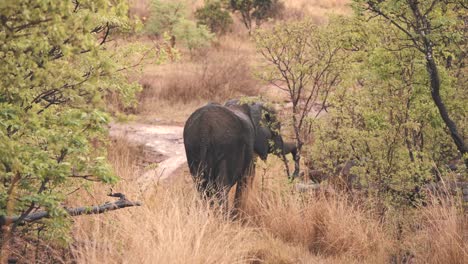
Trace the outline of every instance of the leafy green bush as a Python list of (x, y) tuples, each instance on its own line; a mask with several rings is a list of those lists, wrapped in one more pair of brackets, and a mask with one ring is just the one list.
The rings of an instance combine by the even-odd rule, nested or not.
[[(441, 108), (451, 116), (462, 138), (466, 138), (466, 93), (462, 92), (463, 77), (458, 72), (466, 70), (463, 62), (465, 58), (460, 49), (464, 21), (460, 15), (461, 5), (453, 3), (448, 5), (438, 2), (432, 6), (423, 6), (432, 13), (431, 22), (438, 25), (431, 34), (431, 57), (421, 51), (422, 39), (407, 39), (409, 34), (400, 28), (391, 26), (382, 30), (382, 24), (387, 18), (369, 19), (370, 14), (352, 19), (332, 17), (329, 24), (317, 26), (302, 26), (304, 22), (277, 25), (271, 29), (256, 32), (257, 51), (267, 60), (267, 67), (262, 66), (261, 77), (291, 95), (292, 110), (288, 119), (292, 121), (296, 140), (310, 136), (314, 144), (304, 144), (315, 170), (328, 175), (328, 182), (334, 184), (359, 185), (373, 201), (378, 212), (383, 214), (388, 209), (417, 206), (425, 201), (423, 186), (449, 174), (446, 168), (451, 160), (463, 159), (463, 149), (453, 137), (453, 132), (442, 113)], [(312, 109), (315, 101), (328, 112), (324, 117), (317, 119), (315, 113), (299, 116), (302, 111)], [(387, 1), (380, 6), (391, 13), (396, 10), (401, 11), (398, 1)], [(351, 173), (355, 179), (347, 183), (342, 169), (346, 163), (352, 164)], [(307, 93), (300, 92), (324, 85), (331, 88), (322, 93), (318, 90), (309, 97)], [(437, 79), (428, 67), (428, 61), (436, 63)], [(452, 66), (446, 66), (447, 54), (453, 54)], [(435, 82), (439, 82), (440, 96), (433, 89)], [(460, 175), (466, 175), (466, 167), (460, 165)], [(307, 135), (297, 133), (302, 126)], [(404, 4), (406, 12), (412, 12), (411, 8)], [(403, 19), (398, 23), (408, 22)], [(326, 64), (323, 69), (318, 66)], [(417, 1), (412, 4), (423, 4)], [(319, 35), (315, 31), (324, 33)]]
[(229, 29), (229, 27), (234, 23), (228, 11), (224, 9), (220, 0), (206, 0), (204, 6), (196, 10), (195, 15), (199, 23), (208, 26), (212, 32), (219, 34), (225, 34)]
[[(383, 31), (378, 21), (351, 21), (341, 25), (347, 34), (345, 40), (350, 43), (351, 59), (341, 87), (330, 94), (328, 116), (312, 122), (315, 145), (309, 149), (314, 167), (321, 169), (333, 177), (341, 177), (336, 171), (336, 166), (352, 160), (355, 164), (351, 172), (359, 177), (359, 181), (354, 183), (363, 187), (367, 194), (375, 198), (377, 209), (382, 212), (389, 208), (399, 208), (419, 205), (425, 200), (424, 194), (421, 190), (425, 184), (436, 181), (439, 176), (434, 173), (446, 175), (446, 164), (451, 160), (460, 158), (460, 154), (457, 150), (436, 107), (432, 101), (429, 89), (430, 79), (426, 71), (427, 64), (420, 59), (418, 51), (405, 45), (403, 33), (394, 28), (390, 27)], [(459, 93), (450, 73), (441, 67), (444, 77), (443, 81), (445, 95), (451, 105), (458, 105), (464, 96)], [(450, 108), (457, 117), (465, 110), (458, 108)]]
[[(0, 243), (2, 247), (11, 241), (7, 238), (19, 229), (19, 221), (4, 224), (5, 216), (15, 216), (24, 219), (37, 210), (47, 211), (52, 218), (21, 226), (24, 235), (33, 232), (33, 227), (38, 228), (45, 237), (67, 241), (70, 220), (63, 207), (63, 203), (74, 191), (86, 185), (86, 179), (108, 183), (114, 183), (118, 180), (114, 175), (106, 159), (105, 143), (107, 139), (107, 127), (109, 119), (103, 99), (108, 92), (115, 92), (127, 105), (135, 102), (135, 93), (140, 90), (140, 85), (128, 82), (128, 70), (135, 64), (129, 59), (129, 54), (140, 53), (151, 54), (140, 45), (130, 48), (107, 49), (106, 44), (111, 34), (131, 30), (133, 25), (127, 16), (127, 0), (42, 1), (33, 5), (27, 0), (8, 0), (0, 5), (1, 20), (0, 27), (0, 56), (2, 60), (0, 67), (0, 150), (0, 223), (1, 228)], [(3, 225), (11, 226), (10, 232), (3, 232)]]
[(214, 37), (207, 27), (203, 25), (198, 25), (192, 20), (182, 20), (174, 26), (173, 31), (175, 38), (191, 51), (200, 48), (205, 47), (209, 45), (209, 41)]
[(147, 24), (146, 25), (146, 29), (148, 33), (155, 34), (161, 36), (166, 33), (169, 35), (173, 42), (172, 45), (175, 45), (179, 41), (191, 51), (194, 49), (200, 48), (209, 44), (210, 40), (214, 37), (205, 25), (198, 25), (192, 20), (188, 19), (189, 13), (187, 5), (184, 1), (170, 1), (152, 0), (151, 5), (151, 15)]

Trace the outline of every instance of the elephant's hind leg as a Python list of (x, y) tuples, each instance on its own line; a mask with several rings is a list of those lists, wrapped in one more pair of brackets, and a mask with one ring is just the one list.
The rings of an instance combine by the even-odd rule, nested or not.
[(224, 216), (228, 216), (229, 212), (229, 201), (228, 203), (229, 190), (230, 188), (225, 187), (221, 189), (216, 193), (216, 199), (218, 202), (221, 210)]
[(248, 175), (244, 175), (238, 182), (236, 187), (235, 198), (234, 197), (233, 213), (234, 217), (237, 217), (239, 214), (240, 207), (242, 203), (243, 195), (244, 192), (247, 187), (248, 178), (246, 176)]
[(252, 170), (254, 167), (252, 162), (253, 156), (253, 147), (246, 145), (243, 150), (243, 154), (240, 158), (242, 163), (239, 174), (237, 182), (236, 191), (234, 201), (234, 216), (237, 217), (240, 212), (240, 207), (245, 197), (244, 198), (245, 189), (247, 189), (249, 184), (248, 183), (250, 179)]
[(224, 214), (227, 215), (229, 208), (228, 197), (230, 189), (232, 185), (229, 180), (229, 170), (227, 164), (229, 163), (225, 160), (222, 160), (219, 164), (215, 182), (216, 182), (217, 187), (216, 192), (216, 197), (221, 208)]

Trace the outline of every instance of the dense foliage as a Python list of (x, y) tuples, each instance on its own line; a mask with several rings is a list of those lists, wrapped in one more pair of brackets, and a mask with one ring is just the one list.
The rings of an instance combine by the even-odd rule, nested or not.
[(169, 34), (173, 46), (179, 42), (190, 50), (200, 48), (208, 45), (214, 36), (204, 24), (197, 25), (197, 23), (189, 19), (189, 11), (187, 3), (183, 0), (171, 1), (151, 0), (151, 16), (146, 25), (147, 32), (161, 36), (165, 34)]
[[(464, 71), (466, 62), (466, 6), (465, 1), (445, 1), (435, 0), (430, 2), (413, 0), (406, 1), (355, 1), (355, 7), (360, 13), (360, 17), (366, 19), (370, 17), (376, 17), (389, 24), (397, 30), (402, 37), (398, 44), (399, 48), (413, 50), (420, 53), (416, 58), (424, 59), (429, 82), (427, 86), (433, 101), (437, 108), (440, 116), (448, 130), (453, 141), (461, 155), (468, 155), (468, 146), (465, 139), (466, 131), (460, 130), (460, 114), (452, 114), (453, 110), (446, 102), (447, 97), (445, 93), (450, 91), (453, 83), (451, 78), (455, 77), (460, 81), (466, 81), (466, 77), (462, 77), (460, 73)], [(468, 167), (468, 156), (464, 162)]]
[[(387, 209), (419, 205), (424, 199), (422, 189), (425, 184), (445, 179), (449, 170), (457, 169), (459, 178), (466, 177), (466, 169), (463, 165), (463, 149), (454, 137), (454, 132), (447, 118), (452, 120), (461, 139), (466, 141), (467, 117), (466, 79), (461, 72), (466, 71), (466, 37), (464, 7), (456, 2), (432, 1), (434, 5), (417, 4), (426, 12), (426, 24), (432, 25), (433, 31), (421, 35), (411, 8), (411, 1), (356, 1), (357, 16), (349, 19), (332, 19), (328, 25), (318, 26), (317, 32), (333, 28), (324, 38), (311, 34), (312, 26), (299, 27), (297, 23), (284, 23), (262, 33), (256, 38), (258, 47), (269, 67), (262, 67), (262, 76), (292, 96), (291, 100), (306, 100), (298, 106), (307, 106), (307, 93), (298, 93), (301, 89), (306, 91), (328, 82), (317, 77), (333, 76), (333, 70), (338, 69), (337, 81), (330, 91), (310, 98), (322, 104), (329, 114), (317, 119), (309, 115), (311, 144), (306, 145), (309, 166), (325, 175), (329, 175), (328, 182), (345, 188), (358, 187), (376, 199), (375, 209), (384, 214)], [(328, 66), (316, 76), (313, 62), (318, 56), (309, 56), (309, 51), (313, 50), (314, 40), (321, 49), (318, 53), (324, 56), (319, 62)], [(336, 63), (325, 56), (331, 47), (340, 47), (343, 58)], [(398, 27), (388, 17), (404, 20), (409, 25)], [(351, 172), (343, 173), (343, 164), (351, 164)], [(300, 112), (293, 108), (292, 118), (295, 124), (295, 118)], [(378, 6), (381, 13), (370, 10)], [(309, 35), (314, 35), (313, 41), (306, 40)], [(447, 166), (458, 161), (458, 166)], [(302, 136), (295, 132), (296, 140)], [(415, 32), (406, 32), (408, 27)], [(438, 76), (434, 77), (435, 68)]]
[[(112, 47), (106, 44), (116, 34), (121, 34), (134, 28), (135, 24), (127, 18), (127, 1), (90, 0), (70, 1), (52, 1), (8, 0), (0, 2), (0, 76), (0, 165), (0, 215), (17, 216), (23, 219), (35, 211), (44, 210), (49, 212), (52, 220), (40, 221), (33, 226), (40, 228), (45, 236), (57, 239), (67, 239), (67, 227), (69, 222), (63, 209), (65, 199), (88, 180), (115, 183), (117, 180), (106, 160), (105, 145), (109, 117), (105, 112), (104, 97), (111, 92), (117, 94), (126, 105), (135, 103), (135, 94), (141, 87), (136, 83), (128, 83), (127, 73), (138, 64), (134, 60), (143, 60), (132, 55), (136, 53), (145, 54), (145, 58), (157, 61), (155, 53), (143, 46), (122, 44)], [(0, 236), (2, 247), (6, 242), (8, 232), (2, 232)], [(26, 233), (33, 231), (32, 226), (28, 225), (21, 229)], [(18, 223), (13, 223), (10, 230), (14, 234)]]

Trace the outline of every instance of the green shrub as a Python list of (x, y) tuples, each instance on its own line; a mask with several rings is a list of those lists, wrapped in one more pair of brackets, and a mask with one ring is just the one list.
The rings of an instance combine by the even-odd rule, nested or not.
[[(64, 208), (64, 203), (79, 189), (85, 187), (89, 180), (111, 183), (118, 181), (106, 159), (107, 126), (110, 119), (103, 99), (109, 92), (116, 93), (126, 106), (135, 103), (135, 94), (142, 88), (136, 83), (129, 83), (129, 75), (134, 64), (130, 59), (132, 54), (152, 54), (142, 46), (127, 44), (117, 48), (108, 48), (106, 44), (114, 33), (122, 33), (133, 28), (134, 24), (127, 17), (127, 0), (90, 0), (50, 2), (45, 0), (33, 5), (28, 0), (8, 0), (0, 5), (2, 20), (0, 27), (0, 56), (2, 60), (0, 68), (0, 153), (0, 245), (2, 249), (14, 240), (7, 237), (20, 234), (27, 236), (34, 232), (40, 239), (44, 238), (66, 242), (69, 237), (70, 218)], [(48, 212), (50, 217), (30, 223), (21, 223), (17, 220), (5, 223), (7, 219), (24, 219), (39, 210)], [(4, 228), (4, 224), (13, 228)], [(3, 255), (0, 261), (4, 263)]]
[(151, 5), (151, 15), (146, 26), (146, 31), (151, 34), (162, 36), (166, 33), (169, 35), (173, 45), (180, 42), (191, 51), (194, 49), (208, 45), (210, 40), (213, 39), (213, 34), (211, 34), (207, 27), (203, 25), (197, 25), (195, 22), (188, 19), (189, 13), (187, 5), (182, 1), (168, 1), (168, 2), (157, 0), (152, 0)]
[(198, 9), (195, 13), (197, 19), (199, 24), (203, 24), (210, 28), (211, 31), (217, 34), (225, 34), (233, 23), (233, 21), (228, 11), (224, 9), (220, 1), (218, 0), (206, 0), (204, 6)]
[(174, 26), (173, 33), (177, 41), (181, 42), (181, 43), (191, 51), (195, 49), (201, 48), (208, 45), (210, 40), (213, 39), (213, 35), (206, 26), (202, 25), (197, 25), (194, 21), (183, 19), (178, 23)]

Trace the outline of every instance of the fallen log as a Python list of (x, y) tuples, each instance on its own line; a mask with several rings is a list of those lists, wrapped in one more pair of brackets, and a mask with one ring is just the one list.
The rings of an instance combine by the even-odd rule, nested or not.
[[(129, 200), (121, 193), (108, 194), (108, 196), (120, 198), (114, 202), (107, 202), (103, 204), (96, 206), (87, 206), (72, 208), (63, 208), (70, 216), (74, 216), (95, 214), (99, 214), (114, 210), (135, 206), (141, 206), (141, 202), (133, 202)], [(10, 225), (15, 223), (18, 225), (23, 225), (29, 222), (33, 222), (41, 219), (50, 217), (49, 211), (40, 211), (38, 212), (32, 213), (24, 217), (18, 216), (8, 216), (0, 215), (0, 227)]]

